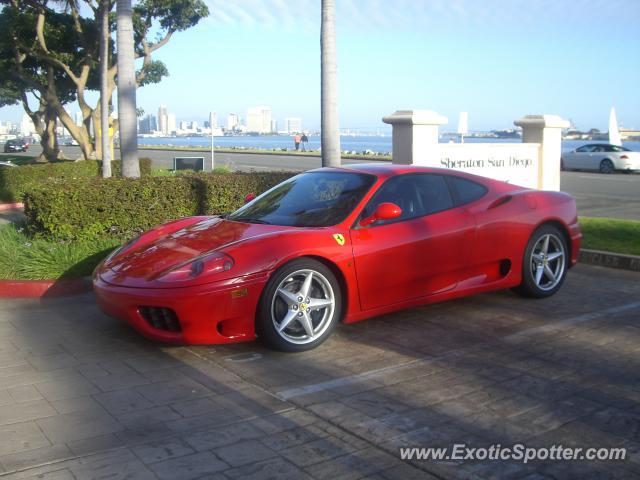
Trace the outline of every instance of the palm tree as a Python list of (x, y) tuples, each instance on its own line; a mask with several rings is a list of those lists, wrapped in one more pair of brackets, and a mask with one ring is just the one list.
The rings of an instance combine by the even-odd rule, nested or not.
[(335, 18), (335, 0), (322, 0), (321, 13), (321, 134), (322, 166), (341, 166), (341, 156), (338, 113), (337, 108), (338, 97), (337, 92), (337, 64)]
[(102, 166), (102, 173), (104, 178), (111, 178), (111, 165), (108, 116), (109, 118), (108, 81), (109, 57), (109, 41), (110, 37), (109, 24), (109, 14), (111, 7), (110, 0), (102, 0), (100, 6), (101, 10), (100, 41), (100, 64), (101, 124)]
[(136, 91), (134, 37), (131, 0), (117, 0), (117, 27), (118, 77), (117, 81), (118, 97), (118, 108), (121, 158), (122, 162), (122, 177), (139, 178), (140, 172), (138, 160), (137, 133)]

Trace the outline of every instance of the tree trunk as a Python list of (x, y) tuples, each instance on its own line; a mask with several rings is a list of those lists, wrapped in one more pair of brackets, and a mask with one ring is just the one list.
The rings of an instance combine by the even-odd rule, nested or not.
[(103, 178), (108, 178), (112, 176), (111, 167), (111, 161), (109, 139), (109, 115), (108, 82), (109, 58), (109, 40), (110, 36), (108, 19), (110, 7), (110, 0), (102, 0), (101, 5), (101, 24), (100, 47), (100, 109), (101, 131), (101, 146), (102, 172)]
[(57, 116), (52, 108), (46, 108), (43, 120), (44, 127), (40, 133), (41, 139), (42, 152), (37, 161), (42, 162), (54, 161), (58, 160), (62, 157), (59, 146), (56, 132)]
[(117, 28), (118, 76), (117, 80), (118, 92), (118, 109), (121, 157), (122, 163), (122, 177), (140, 178), (140, 172), (138, 160), (137, 135), (136, 90), (135, 65), (135, 58), (131, 0), (117, 0)]
[(321, 145), (322, 165), (335, 167), (341, 165), (341, 156), (338, 113), (337, 105), (338, 101), (337, 84), (337, 56), (335, 22), (335, 0), (322, 0), (321, 15)]

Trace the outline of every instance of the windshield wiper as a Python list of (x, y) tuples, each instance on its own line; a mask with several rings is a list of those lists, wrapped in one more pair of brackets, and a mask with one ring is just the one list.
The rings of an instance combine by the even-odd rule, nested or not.
[(251, 223), (260, 224), (265, 224), (270, 225), (270, 222), (265, 221), (261, 219), (249, 217), (233, 217), (235, 218), (230, 218), (230, 220), (241, 222)]

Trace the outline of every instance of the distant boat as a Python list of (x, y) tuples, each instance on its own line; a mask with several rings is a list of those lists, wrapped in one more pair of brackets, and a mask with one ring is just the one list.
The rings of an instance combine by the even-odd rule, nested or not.
[(609, 123), (609, 144), (621, 146), (622, 144), (621, 137), (619, 132), (618, 125), (616, 117), (615, 109), (616, 108), (612, 107), (610, 112)]
[(468, 113), (466, 112), (461, 112), (459, 116), (458, 128), (457, 132), (460, 136), (460, 139), (461, 143), (464, 143), (464, 135), (468, 134)]

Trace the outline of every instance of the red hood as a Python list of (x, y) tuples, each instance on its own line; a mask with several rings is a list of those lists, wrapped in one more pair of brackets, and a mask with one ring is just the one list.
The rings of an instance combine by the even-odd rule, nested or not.
[[(112, 284), (135, 287), (149, 286), (157, 278), (159, 274), (179, 265), (189, 261), (207, 252), (218, 249), (253, 238), (266, 235), (277, 234), (292, 227), (234, 222), (215, 217), (202, 220), (169, 234), (163, 234), (138, 246), (134, 244), (132, 248), (121, 256), (118, 256), (100, 269), (100, 274), (103, 280)], [(233, 271), (230, 271), (228, 276), (233, 277)], [(168, 284), (158, 285), (168, 287)]]

